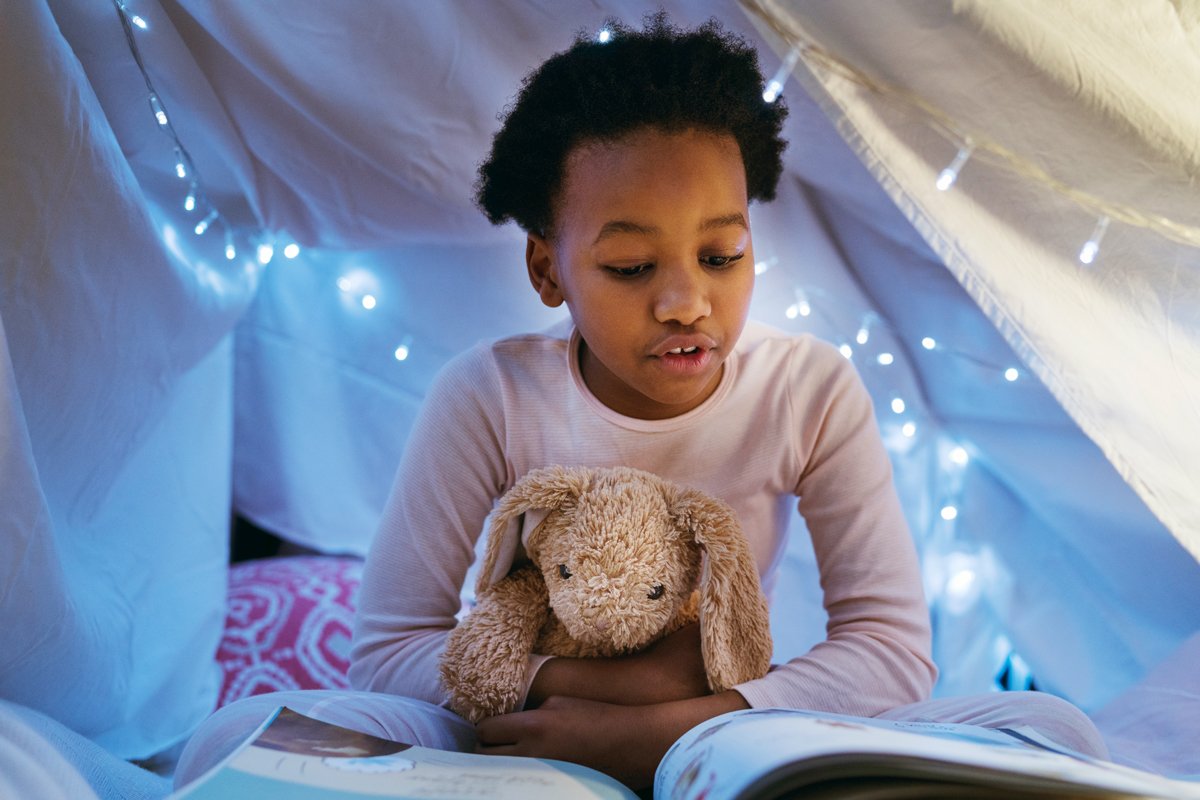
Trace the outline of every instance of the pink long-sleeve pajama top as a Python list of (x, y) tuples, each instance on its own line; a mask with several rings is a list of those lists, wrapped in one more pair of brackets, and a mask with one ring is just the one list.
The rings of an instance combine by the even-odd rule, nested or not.
[[(753, 707), (782, 706), (867, 716), (928, 697), (936, 672), (930, 657), (930, 627), (914, 546), (893, 487), (891, 466), (879, 436), (870, 399), (851, 364), (826, 342), (749, 323), (727, 361), (717, 390), (696, 409), (674, 418), (653, 421), (624, 417), (605, 406), (585, 387), (579, 367), (579, 335), (568, 323), (546, 332), (482, 343), (452, 360), (436, 378), (411, 434), (365, 567), (352, 648), (350, 680), (356, 688), (400, 694), (442, 704), (447, 696), (438, 679), (437, 662), (461, 605), (460, 592), (486, 518), (496, 499), (529, 470), (550, 465), (631, 466), (710, 492), (726, 501), (737, 513), (750, 544), (768, 597), (784, 550), (789, 517), (798, 506), (813, 540), (827, 616), (827, 639), (756, 680), (735, 687)], [(528, 680), (541, 661), (534, 658)]]

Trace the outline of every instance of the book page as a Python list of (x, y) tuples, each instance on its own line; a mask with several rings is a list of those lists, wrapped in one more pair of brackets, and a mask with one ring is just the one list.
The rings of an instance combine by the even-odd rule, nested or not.
[(469, 800), (557, 800), (563, 798), (600, 798), (604, 800), (636, 800), (636, 796), (618, 782), (598, 772), (580, 766), (549, 760), (459, 753), (397, 743), (320, 722), (287, 709), (280, 709), (247, 743), (223, 763), (173, 796), (171, 800), (236, 800), (243, 797), (264, 800), (358, 800), (362, 798), (415, 798)]
[(748, 789), (767, 782), (762, 777), (774, 774), (792, 785), (809, 785), (827, 779), (844, 783), (856, 777), (872, 780), (893, 778), (897, 784), (926, 778), (949, 785), (1019, 788), (1065, 797), (1072, 786), (1080, 790), (1074, 794), (1200, 799), (1200, 785), (1169, 779), (1066, 751), (1028, 729), (1003, 730), (964, 725), (883, 721), (786, 709), (749, 709), (719, 716), (692, 729), (675, 743), (664, 758), (655, 776), (655, 797), (659, 800), (691, 800), (706, 797), (736, 798), (773, 796), (769, 792), (744, 794)]

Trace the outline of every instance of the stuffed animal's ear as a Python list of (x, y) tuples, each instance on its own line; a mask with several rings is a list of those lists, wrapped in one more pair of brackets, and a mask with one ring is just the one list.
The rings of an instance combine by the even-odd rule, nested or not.
[(701, 574), (700, 619), (703, 657), (710, 686), (715, 693), (765, 675), (769, 669), (772, 650), (768, 611), (755, 563), (734, 512), (728, 505), (704, 493), (689, 489), (680, 489), (671, 505), (672, 513), (678, 527), (693, 538), (704, 550), (705, 556)]
[(583, 469), (554, 466), (530, 471), (515, 483), (502, 497), (493, 512), (476, 584), (476, 593), (480, 593), (501, 579), (509, 572), (521, 537), (522, 517), (526, 517), (524, 529), (530, 531), (550, 512), (574, 504), (588, 482), (588, 471)]

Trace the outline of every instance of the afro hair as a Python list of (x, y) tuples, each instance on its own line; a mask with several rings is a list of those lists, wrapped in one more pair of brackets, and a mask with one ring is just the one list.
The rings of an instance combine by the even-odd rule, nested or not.
[(515, 101), (502, 115), (502, 126), (493, 139), (492, 153), (479, 167), (475, 201), (494, 225), (513, 220), (526, 231), (550, 236), (554, 222), (555, 201), (562, 184), (565, 160), (574, 147), (587, 142), (611, 142), (645, 127), (674, 132), (692, 129), (731, 135), (739, 145), (747, 180), (748, 200), (773, 200), (782, 168), (782, 154), (787, 144), (780, 134), (787, 110), (783, 101), (765, 102), (756, 51), (739, 36), (725, 31), (715, 19), (690, 32), (675, 28), (661, 11), (646, 18), (643, 31), (635, 31), (612, 19), (606, 22), (604, 41), (580, 32), (570, 48), (551, 57), (526, 77)]

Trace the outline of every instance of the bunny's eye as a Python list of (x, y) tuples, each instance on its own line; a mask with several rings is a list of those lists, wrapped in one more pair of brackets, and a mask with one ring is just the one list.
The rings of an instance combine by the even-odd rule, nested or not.
[(558, 570), (559, 574), (562, 579), (569, 579), (572, 575), (565, 564), (558, 565)]
[(654, 586), (648, 594), (648, 598), (654, 600), (660, 599), (664, 594), (665, 590), (663, 585), (659, 584)]

